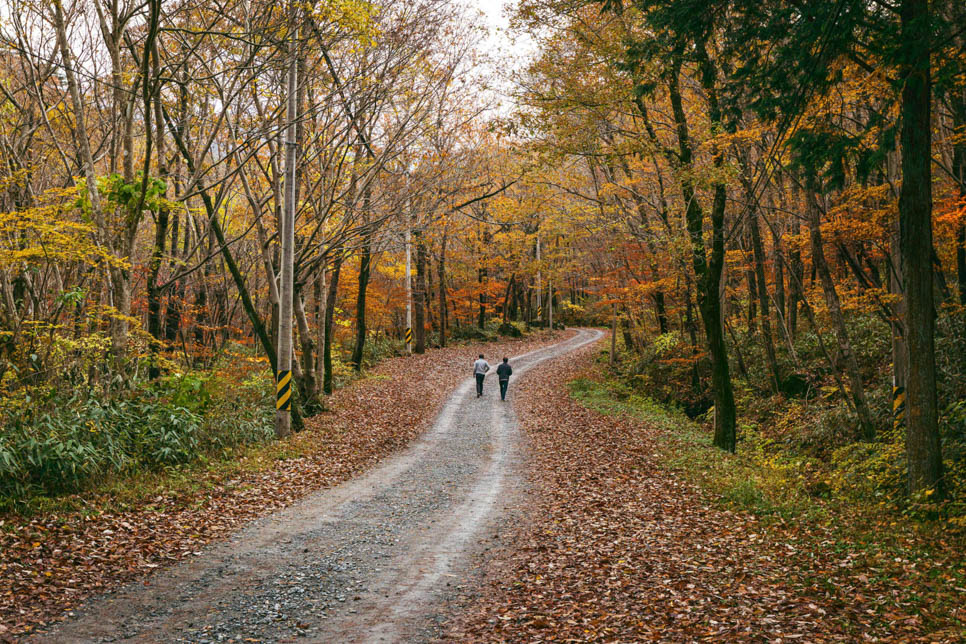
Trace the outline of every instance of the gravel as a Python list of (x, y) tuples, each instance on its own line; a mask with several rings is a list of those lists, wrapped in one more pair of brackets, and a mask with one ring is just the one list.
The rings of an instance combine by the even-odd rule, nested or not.
[[(253, 522), (226, 541), (211, 546), (184, 563), (95, 600), (71, 619), (41, 638), (44, 642), (172, 641), (176, 642), (415, 641), (433, 639), (451, 598), (477, 581), (474, 563), (498, 536), (501, 524), (517, 508), (523, 486), (520, 436), (512, 409), (513, 385), (507, 402), (500, 402), (496, 378), (487, 378), (485, 397), (476, 398), (473, 381), (467, 379), (450, 397), (431, 429), (408, 449), (353, 480), (309, 496), (290, 507)], [(512, 360), (515, 381), (533, 365), (599, 339), (602, 333), (583, 329), (570, 339)]]

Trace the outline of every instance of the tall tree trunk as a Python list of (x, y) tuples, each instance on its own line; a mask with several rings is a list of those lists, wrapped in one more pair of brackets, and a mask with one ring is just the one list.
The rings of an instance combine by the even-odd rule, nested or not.
[(511, 301), (509, 311), (509, 318), (517, 322), (519, 319), (519, 314), (522, 307), (521, 303), (522, 299), (522, 284), (520, 280), (515, 280), (513, 289), (511, 293)]
[(321, 405), (318, 399), (319, 387), (314, 369), (316, 345), (307, 320), (303, 295), (301, 288), (296, 287), (294, 295), (294, 311), (298, 332), (298, 337), (301, 350), (301, 359), (298, 366), (305, 365), (296, 372), (300, 381), (299, 391), (304, 393), (303, 410), (306, 414), (317, 413), (321, 410)]
[[(324, 379), (324, 360), (323, 356), (326, 333), (325, 332), (325, 304), (327, 293), (326, 286), (325, 271), (324, 266), (319, 271), (318, 278), (315, 285), (315, 291), (314, 296), (316, 305), (315, 312), (315, 321), (317, 336), (317, 342), (316, 363), (314, 367), (316, 373), (315, 378), (317, 383), (322, 383)], [(314, 368), (311, 364), (306, 368)]]
[(479, 296), (478, 326), (481, 330), (485, 329), (486, 299), (485, 289), (487, 273), (485, 267), (481, 267), (478, 271)]
[(930, 6), (928, 0), (902, 0), (900, 6), (901, 36), (901, 57), (898, 76), (904, 80), (901, 99), (901, 117), (902, 182), (899, 199), (900, 244), (906, 315), (905, 324), (908, 359), (906, 411), (907, 426), (906, 451), (909, 468), (909, 487), (911, 491), (936, 490), (940, 497), (943, 471), (939, 430), (934, 336), (935, 328), (935, 307), (933, 289), (933, 271), (926, 268), (933, 265), (933, 246), (931, 175), (931, 88), (930, 53), (931, 41)]
[[(161, 293), (158, 283), (158, 279), (163, 259), (168, 232), (169, 212), (166, 204), (162, 203), (158, 210), (155, 223), (155, 237), (149, 269), (147, 288), (148, 304), (148, 330), (151, 337), (150, 350), (151, 356), (149, 368), (149, 379), (154, 380), (160, 377), (159, 355), (161, 348), (163, 332)], [(169, 181), (164, 152), (164, 132), (160, 101), (160, 95), (156, 95), (151, 109), (155, 109), (155, 150), (158, 168), (158, 178), (163, 181)], [(159, 61), (155, 51), (154, 60), (155, 77), (159, 76)]]
[[(797, 243), (791, 253), (789, 270), (790, 274), (789, 279), (789, 297), (787, 303), (787, 319), (792, 338), (796, 337), (798, 317), (799, 302), (804, 298), (803, 287), (805, 278), (804, 263)], [(792, 235), (797, 238), (800, 234), (801, 228), (799, 220), (795, 218), (792, 225)]]
[[(959, 297), (960, 305), (966, 307), (966, 223), (961, 223), (957, 230), (956, 242), (957, 248), (957, 268)], [(966, 201), (966, 192), (961, 196)]]
[(629, 313), (625, 305), (623, 313), (620, 317), (620, 322), (623, 342), (625, 351), (637, 351), (637, 346), (633, 338), (631, 331), (631, 326)]
[(666, 310), (665, 297), (663, 290), (658, 290), (653, 295), (653, 300), (655, 304), (656, 313), (660, 334), (663, 335), (668, 333), (668, 323)]
[[(757, 285), (756, 274), (752, 261), (752, 265), (745, 264), (745, 276), (747, 284), (748, 295), (747, 314), (747, 326), (749, 334), (753, 332), (757, 315), (757, 296), (758, 290)], [(747, 248), (748, 236), (743, 234), (742, 245), (743, 252)]]
[[(371, 268), (372, 233), (367, 224), (364, 232), (360, 258), (360, 264), (358, 278), (358, 291), (356, 305), (356, 336), (351, 361), (354, 369), (359, 372), (362, 367), (363, 357), (367, 331), (366, 318), (366, 302), (368, 285), (370, 280)], [(368, 202), (368, 187), (365, 201)], [(363, 208), (368, 212), (368, 205)]]
[[(895, 314), (890, 322), (893, 370), (892, 383), (892, 405), (893, 427), (898, 430), (905, 425), (905, 408), (906, 388), (908, 368), (907, 363), (908, 352), (905, 339), (905, 308), (903, 303), (901, 266), (896, 266), (894, 270), (889, 270), (889, 292), (897, 296), (897, 303), (895, 307)], [(897, 256), (899, 253), (898, 229), (893, 236), (893, 247)], [(887, 261), (892, 262), (891, 257)]]
[(279, 297), (278, 356), (277, 386), (279, 391), (276, 418), (276, 436), (281, 437), (288, 435), (292, 429), (291, 416), (291, 399), (294, 395), (294, 383), (290, 383), (287, 396), (285, 378), (291, 378), (294, 351), (293, 332), (293, 321), (295, 292), (294, 285), (294, 237), (297, 193), (296, 184), (298, 153), (297, 127), (298, 113), (298, 50), (297, 5), (292, 2), (290, 10), (291, 32), (292, 37), (289, 43), (289, 67), (287, 76), (284, 154), (285, 168), (284, 207), (279, 233), (281, 241), (281, 263)]
[(446, 288), (445, 258), (447, 237), (444, 231), (441, 243), (441, 249), (437, 265), (437, 269), (439, 288), (439, 306), (440, 328), (439, 338), (441, 347), (445, 347), (448, 327), (448, 318)]
[(162, 262), (167, 235), (168, 217), (168, 209), (163, 205), (158, 211), (155, 228), (155, 238), (149, 268), (147, 284), (148, 316), (148, 331), (151, 337), (150, 346), (150, 352), (149, 379), (154, 380), (160, 377), (161, 372), (158, 360), (161, 347), (162, 333), (162, 323), (161, 290), (158, 284), (158, 279)]
[[(775, 293), (775, 304), (776, 312), (782, 325), (786, 326), (784, 322), (785, 317), (786, 305), (784, 268), (785, 257), (782, 248), (782, 240), (780, 232), (773, 226), (769, 226), (772, 236), (773, 250)], [(784, 199), (780, 196), (780, 205), (784, 210)]]
[(425, 353), (426, 345), (426, 306), (427, 302), (426, 291), (426, 249), (420, 232), (415, 235), (416, 241), (416, 277), (413, 295), (414, 313), (414, 352), (420, 354)]
[(434, 299), (433, 268), (431, 258), (428, 253), (430, 249), (423, 247), (426, 254), (425, 263), (425, 287), (424, 302), (426, 317), (426, 323), (431, 332), (438, 334), (439, 329), (437, 319), (434, 313), (433, 303)]
[[(953, 117), (953, 130), (955, 137), (953, 145), (953, 175), (958, 184), (961, 201), (966, 205), (966, 88), (958, 87), (950, 91), (949, 100)], [(966, 222), (961, 222), (956, 231), (956, 249), (957, 281), (959, 301), (962, 306), (966, 306)], [(961, 46), (966, 45), (966, 38), (961, 37), (957, 40)], [(960, 12), (966, 16), (966, 11)]]
[(333, 391), (332, 349), (333, 341), (332, 334), (338, 286), (343, 259), (342, 254), (342, 248), (337, 248), (335, 252), (326, 298), (324, 322), (323, 367), (324, 371), (323, 380), (323, 392), (327, 395), (331, 395)]
[[(181, 330), (183, 306), (186, 292), (186, 278), (180, 278), (171, 286), (165, 314), (165, 340), (170, 343), (176, 341)], [(171, 238), (171, 254), (172, 258), (168, 268), (173, 272), (177, 270), (177, 252), (180, 223), (180, 218), (175, 212), (171, 220), (172, 233)], [(184, 225), (184, 231), (182, 256), (187, 256), (190, 248), (190, 226)]]
[(759, 320), (762, 336), (765, 346), (766, 358), (771, 375), (772, 389), (776, 394), (780, 389), (781, 379), (771, 327), (770, 310), (764, 270), (764, 251), (758, 221), (757, 211), (753, 210), (749, 215), (749, 225), (751, 232), (754, 254), (754, 258), (759, 305), (761, 310)]
[(698, 350), (697, 325), (694, 318), (694, 308), (692, 296), (692, 281), (689, 273), (685, 273), (686, 294), (685, 321), (685, 326), (690, 340), (692, 363), (691, 370), (691, 384), (693, 392), (697, 392), (701, 389), (700, 380), (700, 375), (697, 360), (694, 358)]
[[(714, 184), (714, 194), (711, 212), (712, 232), (712, 245), (710, 260), (705, 249), (703, 226), (705, 221), (691, 176), (685, 172), (680, 181), (686, 209), (685, 214), (692, 251), (692, 262), (697, 281), (698, 303), (712, 360), (712, 383), (715, 401), (715, 422), (714, 445), (732, 453), (736, 448), (736, 411), (723, 327), (721, 299), (719, 293), (724, 262), (724, 218), (726, 202), (726, 186), (719, 181)], [(679, 83), (683, 54), (676, 53), (669, 85), (671, 102), (676, 128), (681, 166), (687, 169), (691, 167), (693, 156)], [(716, 72), (706, 51), (706, 43), (700, 43), (701, 83), (708, 95), (710, 119), (713, 127), (721, 127), (721, 116), (716, 93)], [(724, 163), (722, 153), (716, 147), (712, 152), (715, 167), (722, 167)]]
[(509, 306), (515, 281), (515, 275), (512, 274), (507, 284), (504, 295), (503, 302), (502, 320), (503, 324), (508, 324), (509, 320)]
[(836, 287), (825, 257), (821, 231), (820, 210), (814, 185), (809, 185), (807, 189), (807, 210), (809, 217), (809, 226), (813, 268), (816, 272), (822, 286), (830, 316), (835, 330), (839, 350), (845, 373), (849, 380), (850, 392), (859, 421), (862, 435), (868, 441), (874, 437), (875, 430), (871, 414), (866, 401), (863, 383), (856, 358), (850, 342)]

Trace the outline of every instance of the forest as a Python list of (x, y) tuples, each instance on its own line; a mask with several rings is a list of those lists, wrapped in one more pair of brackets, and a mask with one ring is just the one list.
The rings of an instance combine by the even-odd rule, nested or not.
[(576, 326), (607, 330), (598, 352), (611, 398), (646, 400), (694, 421), (709, 441), (712, 462), (744, 457), (774, 493), (880, 514), (955, 538), (966, 535), (966, 6), (954, 0), (522, 0), (509, 8), (512, 30), (534, 44), (534, 53), (518, 67), (495, 60), (474, 7), (449, 0), (285, 2), (254, 0), (3, 0), (0, 29), (0, 517), (11, 522), (81, 509), (106, 483), (195, 471), (324, 425), (338, 407), (331, 396), (386, 361), (464, 342), (490, 342)]

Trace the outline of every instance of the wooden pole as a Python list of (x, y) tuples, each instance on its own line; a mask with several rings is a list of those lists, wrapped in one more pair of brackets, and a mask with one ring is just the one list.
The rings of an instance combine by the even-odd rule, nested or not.
[(405, 336), (407, 352), (411, 355), (413, 350), (412, 341), (412, 288), (411, 265), (411, 221), (409, 212), (404, 213), (406, 218), (405, 241), (405, 278), (406, 300), (406, 329)]
[[(295, 187), (298, 142), (296, 131), (297, 109), (297, 67), (298, 27), (292, 29), (292, 35), (287, 85), (287, 98), (285, 132), (285, 186), (283, 216), (281, 223), (281, 287), (280, 292), (276, 384), (276, 437), (285, 437), (291, 432), (291, 410), (294, 385), (292, 381), (293, 336), (294, 264), (294, 227), (296, 194)], [(293, 3), (290, 10), (292, 23), (296, 22), (297, 5)]]
[(615, 362), (616, 344), (617, 322), (617, 307), (616, 302), (612, 306), (612, 330), (609, 361), (610, 365), (613, 366)]
[(542, 326), (543, 317), (542, 314), (542, 280), (540, 268), (541, 254), (541, 245), (539, 236), (536, 241), (536, 259), (537, 263), (536, 286), (536, 291), (538, 318), (538, 326)]

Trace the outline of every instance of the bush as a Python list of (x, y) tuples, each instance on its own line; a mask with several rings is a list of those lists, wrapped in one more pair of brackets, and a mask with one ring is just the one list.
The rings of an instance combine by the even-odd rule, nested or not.
[(500, 325), (497, 330), (499, 335), (504, 336), (518, 338), (523, 337), (523, 332), (517, 324), (508, 322)]
[(84, 401), (67, 401), (54, 410), (34, 415), (29, 412), (19, 415), (7, 413), (0, 448), (0, 495), (9, 499), (38, 494), (51, 495), (76, 491), (96, 477), (140, 467), (153, 469), (189, 461), (198, 454), (201, 416), (183, 407), (153, 397), (133, 400), (115, 400), (104, 403), (91, 399)]
[(33, 498), (55, 496), (80, 491), (106, 478), (186, 464), (208, 455), (225, 453), (238, 445), (260, 442), (273, 437), (272, 377), (259, 363), (246, 378), (236, 365), (222, 372), (175, 374), (153, 384), (139, 383), (123, 396), (102, 401), (92, 398), (53, 399), (40, 410), (26, 405), (16, 409), (7, 407), (3, 414), (0, 435), (0, 511), (21, 509)]

